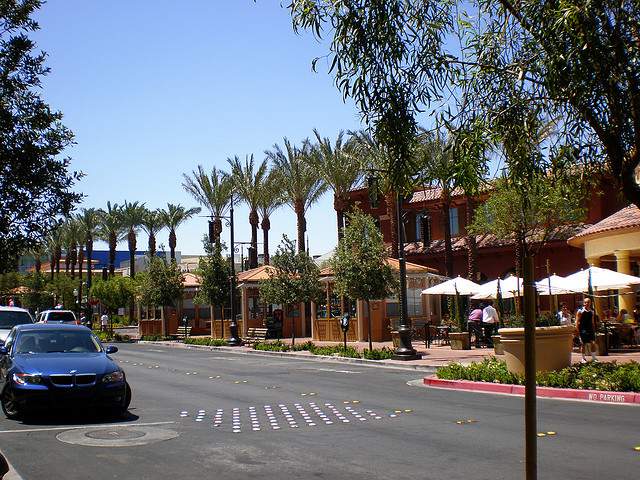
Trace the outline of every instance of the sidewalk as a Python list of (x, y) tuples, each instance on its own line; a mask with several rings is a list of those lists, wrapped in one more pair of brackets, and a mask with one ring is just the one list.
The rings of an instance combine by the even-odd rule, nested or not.
[[(444, 366), (451, 362), (458, 362), (464, 364), (480, 361), (484, 358), (495, 355), (493, 348), (473, 348), (469, 350), (453, 350), (448, 346), (433, 346), (427, 349), (423, 343), (414, 342), (413, 346), (423, 357), (419, 360), (407, 361), (389, 360), (375, 361), (373, 362), (408, 367), (432, 367)], [(609, 356), (598, 356), (598, 361), (605, 362), (616, 361), (620, 363), (631, 361), (640, 362), (640, 352), (610, 354)], [(342, 343), (336, 342), (315, 341), (308, 337), (306, 338), (297, 338), (294, 343), (299, 344), (310, 341), (319, 346), (329, 346), (342, 345)], [(368, 342), (348, 342), (348, 346), (353, 347), (361, 351), (368, 347)], [(389, 349), (393, 348), (392, 342), (373, 342), (373, 349), (379, 349), (385, 347)], [(255, 352), (252, 347), (220, 347), (219, 348), (239, 350), (247, 352)], [(312, 355), (304, 352), (278, 352), (280, 356), (293, 355)], [(581, 361), (581, 354), (573, 352), (572, 357), (573, 364)], [(283, 343), (291, 345), (291, 339), (282, 339)], [(259, 352), (263, 354), (268, 352)]]

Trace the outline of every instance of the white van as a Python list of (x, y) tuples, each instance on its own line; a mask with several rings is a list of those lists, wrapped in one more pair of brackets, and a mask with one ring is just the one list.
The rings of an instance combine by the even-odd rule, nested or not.
[(47, 310), (42, 312), (41, 312), (38, 318), (38, 323), (50, 323), (73, 324), (80, 324), (73, 311), (67, 310)]

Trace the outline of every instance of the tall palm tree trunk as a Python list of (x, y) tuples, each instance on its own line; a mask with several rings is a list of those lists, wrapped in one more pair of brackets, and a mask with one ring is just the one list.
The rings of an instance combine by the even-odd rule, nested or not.
[(54, 275), (56, 259), (55, 253), (52, 253), (50, 256), (50, 280), (53, 281), (54, 279)]
[(41, 264), (41, 259), (37, 254), (35, 257), (35, 270), (37, 274), (40, 274), (41, 272), (42, 262)]
[(270, 265), (269, 246), (269, 240), (270, 220), (268, 216), (265, 216), (261, 223), (261, 227), (263, 231), (263, 238), (264, 260), (264, 265)]
[(78, 270), (79, 280), (82, 281), (83, 277), (83, 273), (84, 253), (84, 247), (81, 243), (78, 247)]
[(477, 281), (477, 244), (475, 235), (467, 232), (469, 227), (473, 221), (474, 211), (475, 207), (473, 199), (467, 198), (466, 218), (467, 238), (467, 261), (468, 273), (467, 278), (473, 281)]
[(67, 249), (65, 252), (65, 273), (69, 274), (71, 260), (69, 251)]
[(397, 233), (396, 216), (395, 198), (395, 194), (392, 190), (385, 195), (385, 199), (387, 214), (390, 224), (391, 255), (392, 258), (398, 258), (399, 254)]
[(170, 256), (172, 261), (176, 260), (175, 250), (176, 250), (177, 241), (176, 236), (175, 229), (172, 228), (170, 231), (169, 238)]
[(156, 240), (155, 236), (152, 232), (149, 236), (148, 243), (148, 253), (151, 258), (155, 257), (156, 251)]
[(259, 223), (259, 219), (258, 214), (256, 210), (251, 210), (249, 217), (249, 222), (251, 226), (251, 249), (249, 259), (249, 268), (256, 268), (258, 265), (258, 253), (257, 249), (258, 245), (257, 236), (257, 232)]
[(337, 225), (338, 241), (342, 239), (344, 235), (344, 230), (345, 224), (344, 215), (346, 203), (341, 197), (334, 193), (334, 208), (336, 212), (337, 221)]
[(135, 254), (137, 246), (137, 242), (136, 235), (133, 229), (130, 229), (128, 233), (128, 245), (130, 265), (130, 276), (135, 279)]
[(115, 266), (116, 248), (117, 242), (116, 235), (112, 233), (109, 236), (109, 272), (110, 276), (114, 276), (115, 272)]
[(74, 243), (70, 246), (70, 250), (68, 253), (69, 258), (70, 256), (71, 272), (71, 278), (75, 280), (75, 271), (77, 263), (77, 245), (78, 244)]
[(444, 190), (442, 200), (442, 208), (444, 235), (444, 259), (446, 274), (447, 277), (453, 277), (453, 258), (451, 234), (450, 215), (450, 195)]
[(93, 240), (90, 236), (86, 240), (87, 264), (87, 295), (91, 287), (92, 281), (92, 262), (93, 244)]
[(214, 242), (217, 248), (220, 249), (220, 239), (223, 227), (222, 225), (222, 221), (220, 218), (216, 218), (213, 220), (214, 224), (213, 230), (214, 236)]
[(59, 276), (60, 270), (60, 265), (61, 261), (62, 251), (61, 247), (57, 246), (55, 252), (56, 274), (56, 276)]
[(297, 247), (298, 253), (305, 251), (305, 243), (306, 221), (304, 207), (304, 202), (301, 200), (296, 200), (294, 209), (296, 214), (297, 220)]

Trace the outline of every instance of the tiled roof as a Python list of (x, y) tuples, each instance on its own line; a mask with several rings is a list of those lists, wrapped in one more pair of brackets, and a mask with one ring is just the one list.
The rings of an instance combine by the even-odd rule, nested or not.
[(201, 278), (196, 275), (192, 273), (183, 273), (183, 287), (199, 287), (201, 284)]
[[(417, 203), (437, 200), (441, 198), (442, 194), (442, 188), (436, 187), (427, 187), (414, 191), (412, 197), (408, 203)], [(463, 190), (459, 188), (455, 188), (451, 193), (451, 198), (463, 195)]]
[[(431, 241), (426, 251), (422, 242), (414, 242), (405, 244), (405, 253), (415, 255), (429, 253), (440, 253), (444, 252), (444, 239)], [(514, 240), (509, 238), (499, 238), (492, 234), (476, 235), (476, 243), (478, 249), (511, 246), (514, 244)], [(559, 241), (566, 240), (577, 232), (589, 225), (578, 224), (576, 225), (567, 225), (559, 227), (549, 235), (546, 241)], [(453, 251), (467, 250), (467, 236), (452, 237), (452, 247)], [(528, 241), (533, 242), (541, 240), (541, 233), (536, 235), (531, 235)]]
[(636, 229), (640, 229), (640, 210), (636, 205), (631, 204), (597, 223), (584, 229), (567, 241), (572, 245), (578, 246), (583, 244), (588, 237), (594, 236), (613, 231)]
[(270, 272), (275, 272), (275, 267), (268, 265), (263, 265), (256, 268), (248, 270), (238, 273), (237, 278), (238, 282), (258, 282), (262, 280), (268, 280)]
[[(409, 262), (406, 262), (406, 269), (407, 273), (411, 274), (418, 273), (438, 273), (437, 269)], [(395, 271), (399, 271), (399, 263), (398, 259), (388, 257), (385, 262)], [(320, 271), (320, 275), (325, 277), (328, 276), (333, 276), (333, 271), (331, 267), (325, 267)]]

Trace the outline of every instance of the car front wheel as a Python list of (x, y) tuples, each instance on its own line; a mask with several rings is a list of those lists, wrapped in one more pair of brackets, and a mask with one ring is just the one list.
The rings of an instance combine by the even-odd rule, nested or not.
[(12, 420), (20, 418), (22, 413), (19, 407), (19, 404), (11, 388), (5, 387), (2, 393), (0, 401), (2, 408), (3, 412), (7, 418)]

